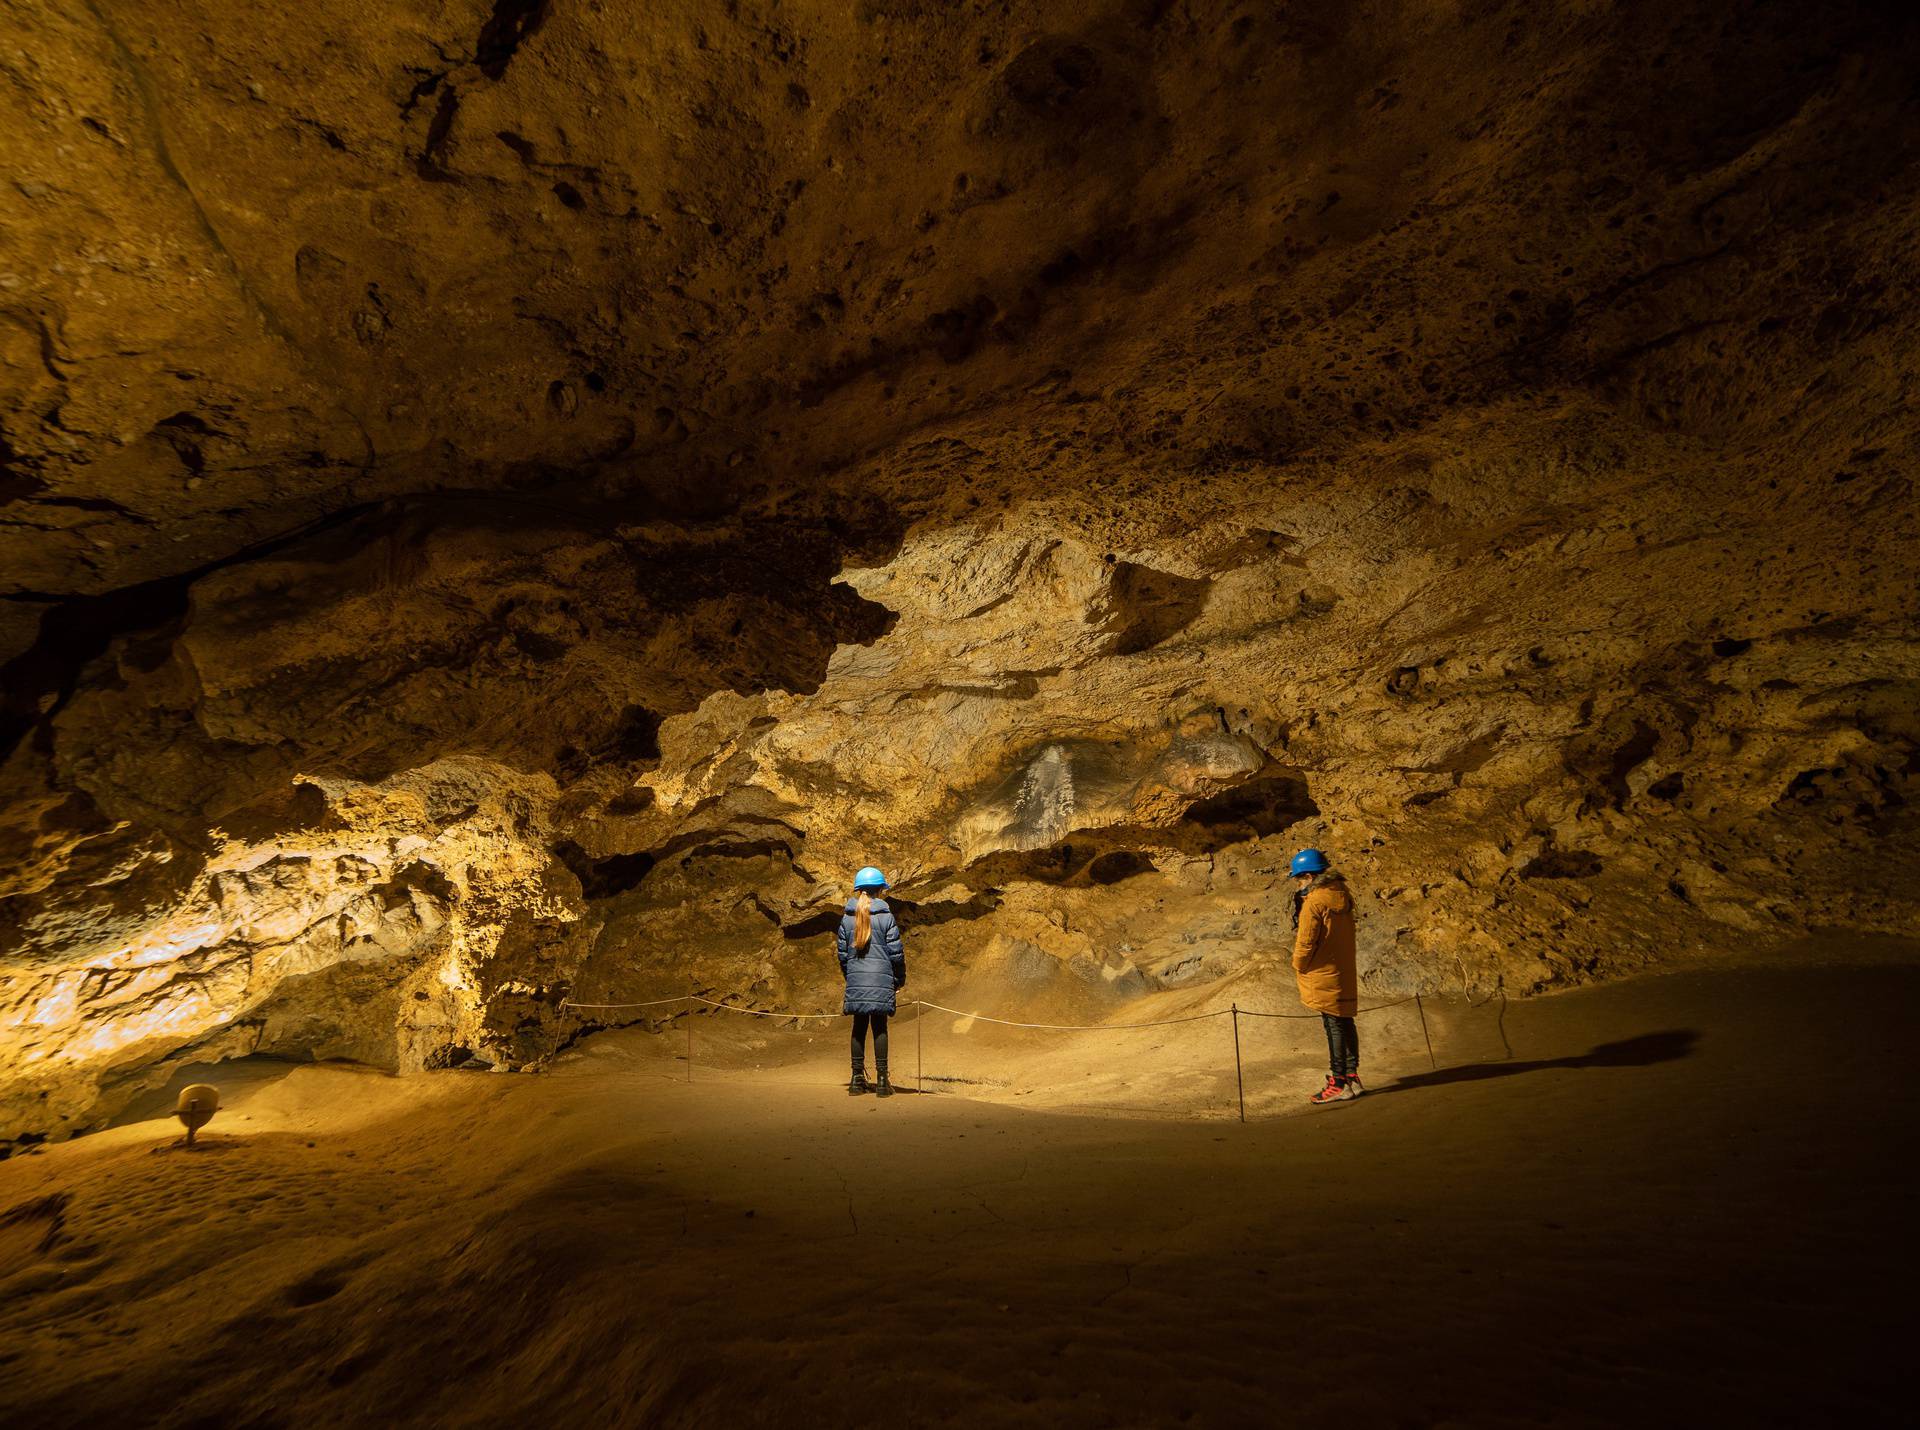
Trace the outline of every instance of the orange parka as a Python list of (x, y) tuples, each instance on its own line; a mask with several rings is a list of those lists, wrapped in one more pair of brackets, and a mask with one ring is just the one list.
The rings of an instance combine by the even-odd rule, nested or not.
[(1300, 905), (1293, 959), (1301, 1000), (1308, 1008), (1323, 1013), (1351, 1017), (1357, 1012), (1358, 993), (1355, 946), (1354, 900), (1339, 875), (1327, 875), (1313, 882)]

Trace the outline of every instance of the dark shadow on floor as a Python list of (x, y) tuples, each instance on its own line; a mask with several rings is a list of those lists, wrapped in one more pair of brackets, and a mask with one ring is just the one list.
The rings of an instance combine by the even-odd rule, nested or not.
[(1378, 1091), (1395, 1091), (1504, 1077), (1543, 1070), (1646, 1066), (1678, 1060), (1690, 1055), (1701, 1035), (1695, 1030), (1666, 1030), (1597, 1046), (1583, 1054), (1555, 1059), (1492, 1062), (1444, 1068), (1424, 1074), (1402, 1076)]

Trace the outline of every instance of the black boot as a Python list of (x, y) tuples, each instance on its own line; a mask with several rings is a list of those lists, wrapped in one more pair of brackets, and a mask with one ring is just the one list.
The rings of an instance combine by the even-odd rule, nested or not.
[(850, 1096), (862, 1095), (870, 1090), (869, 1086), (866, 1080), (864, 1068), (855, 1068), (852, 1072), (848, 1090)]
[(877, 1086), (875, 1090), (878, 1097), (891, 1097), (893, 1093), (887, 1071), (883, 1069), (879, 1071)]

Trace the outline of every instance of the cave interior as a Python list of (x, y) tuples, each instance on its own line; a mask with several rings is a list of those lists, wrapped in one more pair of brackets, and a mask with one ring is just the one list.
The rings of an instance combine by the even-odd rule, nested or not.
[[(1817, 1411), (1786, 1364), (1729, 1391), (1736, 1332), (1771, 1343), (1744, 1303), (1678, 1301), (1618, 1181), (1538, 1166), (1508, 1139), (1607, 1147), (1615, 1168), (1767, 1245), (1843, 1182), (1859, 1206), (1819, 1247), (1859, 1276), (1895, 1217), (1887, 1173), (1912, 1087), (1868, 1091), (1920, 988), (1920, 517), (1912, 371), (1920, 351), (1920, 26), (1903, 4), (1617, 0), (1248, 4), (1195, 0), (308, 0), (21, 0), (0, 32), (0, 1153), (0, 1279), (23, 1350), (0, 1354), (0, 1403), (50, 1425), (131, 1413), (165, 1385), (165, 1423), (372, 1423), (798, 1423), (902, 1411), (922, 1423), (1276, 1423), (1249, 1394), (1367, 1424), (1652, 1423), (1655, 1405), (1738, 1405), (1758, 1423), (1872, 1423), (1882, 1407), (1873, 1334), (1830, 1346), (1859, 1376)], [(1453, 1216), (1467, 1262), (1513, 1268), (1440, 1349), (1490, 1363), (1475, 1331), (1518, 1336), (1567, 1276), (1589, 1287), (1573, 1333), (1512, 1389), (1441, 1392), (1390, 1305), (1438, 1318), (1451, 1289), (1368, 1266), (1352, 1315), (1401, 1360), (1372, 1389), (1301, 1386), (1310, 1364), (1255, 1337), (1274, 1372), (1218, 1367), (1180, 1331), (1131, 1380), (1125, 1360), (1189, 1303), (1211, 1257), (1256, 1243), (1317, 1288), (1296, 1304), (1264, 1270), (1223, 1273), (1278, 1334), (1344, 1293), (1297, 1226), (1234, 1210), (1277, 1177), (1378, 1184), (1330, 1213), (1344, 1238)], [(744, 1305), (659, 1249), (697, 1223), (731, 1275), (753, 1278), (732, 1133), (753, 1144), (766, 1229), (821, 1192), (862, 1251), (884, 1213), (840, 1186), (857, 1173), (900, 1209), (905, 1265), (964, 1231), (990, 1259), (933, 1293), (881, 1293), (862, 1349), (890, 1314), (945, 1326), (857, 1389), (831, 1381), (833, 1336), (765, 1353)], [(1299, 1141), (1318, 1030), (1239, 1014), (1296, 1014), (1290, 856), (1324, 848), (1351, 885), (1370, 1063), (1398, 1089), (1343, 1146)], [(918, 1047), (920, 1096), (848, 1113), (838, 1009), (833, 937), (855, 868), (886, 868), (913, 972), (904, 997), (1083, 1031), (1061, 1039), (902, 1008), (893, 1055)], [(300, 1163), (350, 1145), (399, 1167), (396, 1198), (465, 1280), (372, 1248), (389, 1202)], [(1865, 1283), (1733, 1262), (1702, 1221), (1701, 1274), (1825, 1320)], [(1216, 1147), (1232, 1067), (1127, 1024), (1230, 1017), (1249, 1140)], [(655, 1266), (692, 1310), (615, 1345), (639, 1310), (610, 1273)], [(231, 1089), (192, 1157), (173, 1154), (172, 1095), (196, 1079)], [(1056, 1167), (1036, 1205), (1111, 1231), (1045, 1249), (1045, 1216), (1006, 1209), (1029, 1165)], [(193, 1290), (200, 1359), (168, 1360), (158, 1266)], [(1689, 1368), (1647, 1351), (1625, 1311), (1659, 1331), (1727, 1318)], [(1772, 1119), (1761, 1187), (1699, 1150)], [(924, 1202), (911, 1168), (966, 1186), (986, 1126), (993, 1201)], [(444, 1302), (486, 1329), (388, 1352)], [(551, 1113), (556, 1141), (432, 1153)], [(859, 1301), (858, 1261), (782, 1266)], [(1798, 1079), (1827, 1065), (1852, 1090), (1836, 1123)], [(295, 1206), (237, 1265), (247, 1206)], [(1019, 1312), (1055, 1369), (1007, 1369)], [(664, 1151), (605, 1155), (627, 1115)], [(1590, 1250), (1571, 1264), (1541, 1228), (1579, 1223)], [(1414, 1149), (1431, 1125), (1458, 1142), (1430, 1165)], [(522, 1382), (565, 1371), (574, 1388), (542, 1402)], [(461, 1358), (470, 1395), (420, 1376)], [(1685, 1138), (1643, 1130), (1683, 1099)], [(1188, 1224), (1157, 1209), (1210, 1185)], [(112, 1263), (158, 1222), (162, 1251)]]

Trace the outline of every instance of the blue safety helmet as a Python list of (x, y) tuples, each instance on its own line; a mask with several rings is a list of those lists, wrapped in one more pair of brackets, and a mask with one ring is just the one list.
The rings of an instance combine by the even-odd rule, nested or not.
[(1328, 867), (1328, 862), (1324, 854), (1318, 849), (1308, 848), (1299, 851), (1292, 857), (1290, 869), (1292, 875), (1324, 872)]
[(883, 872), (878, 867), (868, 866), (860, 869), (853, 880), (855, 890), (866, 889), (879, 889), (887, 887), (887, 880)]

